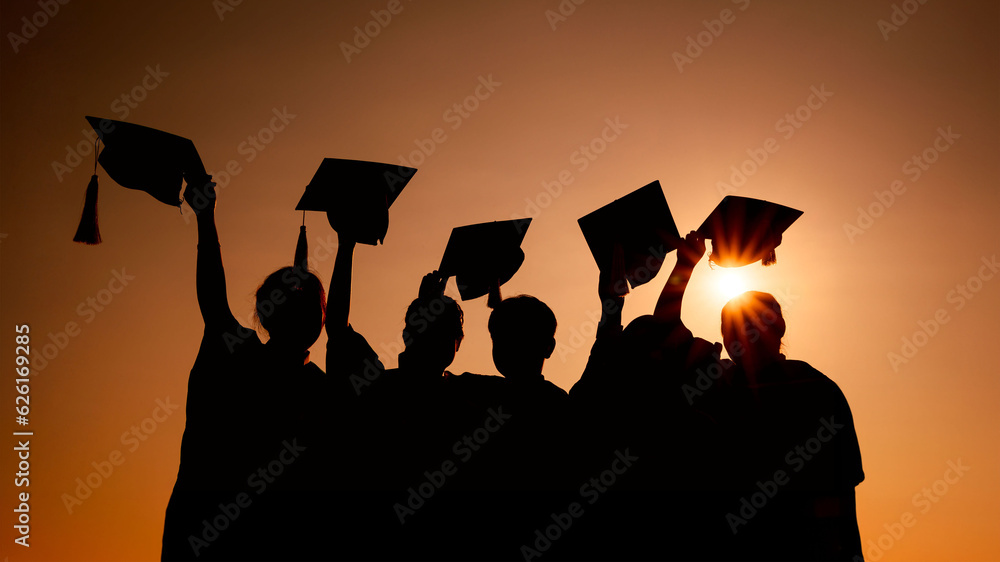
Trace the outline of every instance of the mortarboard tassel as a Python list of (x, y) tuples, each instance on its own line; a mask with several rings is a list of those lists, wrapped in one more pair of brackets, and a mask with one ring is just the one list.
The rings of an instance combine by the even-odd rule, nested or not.
[(780, 233), (776, 234), (770, 229), (768, 233), (767, 243), (771, 248), (769, 252), (762, 258), (762, 266), (769, 266), (776, 263), (776, 257), (775, 248), (782, 242), (782, 237)]
[(100, 244), (102, 240), (100, 235), (97, 211), (98, 191), (97, 160), (98, 147), (100, 141), (98, 139), (95, 143), (95, 169), (87, 188), (85, 198), (85, 202), (80, 222), (73, 241), (91, 245)]
[(624, 250), (623, 245), (617, 242), (614, 246), (611, 267), (610, 292), (619, 296), (623, 296), (629, 294), (629, 289), (626, 277)]
[(499, 282), (497, 282), (490, 285), (488, 295), (487, 306), (492, 309), (495, 309), (500, 303), (502, 299), (500, 291)]
[(308, 272), (308, 245), (306, 233), (306, 227), (304, 223), (305, 217), (305, 212), (303, 212), (303, 225), (300, 226), (300, 230), (296, 245), (295, 254), (293, 265), (296, 268), (300, 268), (304, 272)]

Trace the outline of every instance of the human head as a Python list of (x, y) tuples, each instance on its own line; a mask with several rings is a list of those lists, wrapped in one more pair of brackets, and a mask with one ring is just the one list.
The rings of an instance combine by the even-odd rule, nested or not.
[(268, 334), (271, 342), (283, 348), (296, 351), (305, 351), (317, 340), (325, 322), (326, 296), (322, 283), (315, 274), (291, 267), (284, 267), (270, 274), (256, 291), (255, 317), (258, 323)]
[(786, 326), (782, 314), (780, 305), (772, 295), (762, 292), (748, 291), (730, 300), (724, 307), (721, 314), (723, 342), (732, 360), (745, 368), (752, 366), (762, 366), (778, 358), (780, 354), (781, 340), (785, 333)]
[(555, 347), (556, 318), (551, 309), (537, 298), (527, 295), (520, 295), (502, 300), (494, 309), (489, 319), (488, 327), (493, 343), (493, 358), (496, 367), (501, 374), (508, 378), (540, 374), (545, 360), (550, 357)]
[(464, 314), (458, 303), (453, 299), (442, 294), (418, 296), (409, 306), (406, 312), (404, 329), (402, 334), (407, 355), (414, 364), (433, 372), (442, 372), (452, 363), (464, 337)]
[(678, 365), (684, 365), (688, 357), (690, 343), (693, 335), (687, 327), (678, 322), (672, 322), (650, 315), (644, 315), (636, 318), (625, 327), (622, 335), (629, 361), (642, 367), (625, 370), (618, 376), (624, 380), (628, 375), (639, 379), (644, 374), (660, 375), (665, 370), (671, 374)]

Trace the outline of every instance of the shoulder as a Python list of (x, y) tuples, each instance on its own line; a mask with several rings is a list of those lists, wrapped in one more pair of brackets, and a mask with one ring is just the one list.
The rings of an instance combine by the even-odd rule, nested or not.
[(480, 385), (495, 384), (500, 384), (505, 379), (501, 376), (495, 375), (484, 375), (467, 372), (460, 374), (453, 374), (449, 372), (446, 376), (447, 380), (453, 384), (464, 384), (471, 385), (476, 384)]
[[(690, 343), (686, 359), (685, 368), (689, 369), (699, 367), (711, 362), (721, 362), (722, 344), (717, 342), (711, 342), (702, 338), (691, 336)], [(722, 365), (725, 369), (731, 366), (723, 363)]]
[(387, 385), (392, 385), (399, 384), (400, 381), (405, 380), (401, 373), (399, 368), (385, 369), (379, 376), (380, 384)]
[(241, 361), (252, 360), (265, 347), (256, 332), (237, 323), (229, 329), (212, 328), (206, 325), (192, 372), (207, 370), (215, 370), (225, 365), (235, 364)]
[(327, 379), (326, 372), (315, 363), (311, 361), (303, 366), (303, 371), (308, 377), (312, 378)]
[(445, 377), (445, 383), (452, 392), (456, 392), (464, 394), (481, 394), (490, 395), (501, 391), (504, 387), (505, 380), (502, 376), (488, 375), (483, 375), (466, 372), (458, 375), (447, 373)]
[(221, 351), (231, 355), (246, 350), (257, 349), (263, 345), (256, 331), (235, 322), (227, 325), (206, 325), (203, 334), (201, 345), (202, 350)]
[(789, 384), (794, 385), (795, 392), (807, 400), (820, 410), (835, 411), (843, 415), (851, 416), (851, 410), (847, 398), (837, 383), (804, 361), (790, 360), (781, 361), (781, 370)]
[(570, 398), (567, 391), (548, 380), (544, 380), (540, 385), (544, 394), (555, 399), (561, 400)]
[(328, 338), (327, 345), (328, 350), (337, 353), (348, 353), (352, 355), (362, 354), (368, 356), (373, 356), (377, 358), (377, 355), (364, 336), (356, 331), (350, 324), (342, 328), (327, 331)]
[(806, 362), (798, 360), (786, 360), (781, 361), (778, 365), (781, 373), (786, 380), (793, 383), (813, 384), (820, 387), (824, 387), (831, 390), (835, 389), (837, 393), (840, 393), (839, 386), (830, 378)]

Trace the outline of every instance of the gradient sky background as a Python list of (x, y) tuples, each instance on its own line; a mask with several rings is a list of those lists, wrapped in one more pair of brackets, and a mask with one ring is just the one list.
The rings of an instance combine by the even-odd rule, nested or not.
[[(126, 106), (114, 100), (140, 86), (150, 67), (165, 75), (124, 118), (193, 139), (209, 171), (220, 171), (233, 159), (242, 170), (220, 188), (218, 220), (232, 309), (244, 321), (252, 309), (252, 292), (268, 273), (291, 262), (301, 215), (293, 207), (324, 156), (400, 163), (439, 127), (446, 135), (396, 202), (384, 247), (361, 246), (356, 253), (352, 323), (393, 366), (404, 314), (423, 274), (437, 267), (452, 226), (516, 217), (535, 216), (524, 242), (526, 260), (503, 294), (531, 293), (551, 305), (559, 321), (557, 353), (545, 365), (545, 376), (567, 390), (578, 380), (593, 340), (598, 272), (575, 220), (654, 179), (660, 181), (681, 233), (697, 227), (724, 195), (718, 185), (771, 137), (779, 148), (732, 193), (776, 201), (806, 212), (786, 234), (775, 266), (739, 269), (748, 288), (773, 292), (785, 300), (787, 355), (809, 362), (841, 385), (853, 408), (867, 479), (857, 488), (859, 521), (869, 560), (995, 560), (1000, 558), (1000, 411), (995, 349), (1000, 330), (1000, 277), (982, 266), (1000, 251), (1000, 9), (995, 2), (927, 2), (886, 38), (877, 23), (917, 2), (867, 1), (837, 2), (584, 2), (553, 29), (545, 10), (559, 11), (560, 2), (406, 2), (370, 43), (346, 61), (342, 49), (388, 2), (244, 2), (221, 16), (208, 0), (182, 3), (70, 2), (15, 51), (10, 39), (41, 9), (35, 1), (4, 1), (0, 10), (2, 108), (0, 231), (2, 363), (13, 364), (14, 325), (31, 325), (33, 359), (73, 321), (80, 327), (31, 379), (31, 548), (13, 545), (13, 436), (4, 437), (0, 549), (11, 560), (133, 560), (158, 558), (164, 510), (178, 467), (184, 408), (167, 417), (131, 452), (121, 435), (153, 414), (158, 399), (182, 405), (202, 328), (194, 291), (196, 233), (190, 208), (183, 215), (140, 192), (122, 189), (100, 170), (101, 246), (72, 243), (93, 161), (92, 151), (60, 178), (52, 167), (84, 140), (85, 114), (120, 119)], [(701, 263), (694, 274), (682, 315), (695, 334), (718, 341), (722, 270)], [(452, 370), (493, 374), (485, 299), (464, 303), (467, 336)], [(126, 460), (70, 515), (60, 498), (117, 449)], [(328, 281), (335, 237), (321, 213), (308, 216), (313, 268)], [(906, 189), (863, 233), (850, 238), (844, 230), (897, 179)], [(941, 309), (948, 318), (907, 363), (893, 367), (887, 358)], [(736, 17), (680, 72), (674, 58), (727, 8)], [(573, 154), (602, 134), (607, 119), (628, 125), (584, 170)], [(252, 160), (244, 142), (284, 109), (295, 117)], [(903, 165), (934, 145), (940, 127), (959, 135), (917, 179)], [(833, 93), (789, 138), (780, 121), (806, 103), (813, 87)], [(624, 319), (652, 311), (663, 276), (629, 295)], [(444, 112), (475, 93), (481, 77), (500, 84), (460, 123)], [(958, 481), (932, 489), (934, 504), (914, 497), (945, 476), (949, 461), (971, 467)], [(917, 523), (891, 542), (886, 529), (909, 511)], [(15, 431), (11, 380), (3, 385), (5, 428)], [(552, 198), (544, 188), (565, 169), (573, 180)], [(134, 277), (119, 294), (107, 292), (115, 270)], [(325, 335), (313, 347), (313, 361), (325, 365)], [(105, 299), (98, 313), (87, 299)], [(965, 285), (972, 299), (951, 292)]]

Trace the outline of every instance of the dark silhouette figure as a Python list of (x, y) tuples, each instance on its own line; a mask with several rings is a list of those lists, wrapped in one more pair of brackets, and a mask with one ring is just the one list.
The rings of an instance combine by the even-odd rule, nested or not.
[(588, 468), (585, 478), (608, 468), (617, 450), (637, 459), (608, 489), (586, 518), (579, 521), (586, 532), (575, 553), (580, 558), (596, 560), (622, 556), (640, 559), (701, 559), (713, 557), (722, 522), (712, 522), (718, 497), (711, 491), (714, 471), (719, 468), (714, 456), (718, 429), (708, 415), (690, 406), (682, 391), (684, 381), (721, 351), (721, 346), (694, 337), (680, 319), (682, 298), (697, 256), (689, 251), (685, 242), (677, 239), (677, 263), (667, 279), (652, 315), (639, 316), (623, 330), (621, 320), (625, 286), (612, 286), (605, 267), (598, 285), (602, 306), (602, 319), (587, 367), (571, 393), (578, 414), (581, 463)]
[(492, 311), (488, 325), (493, 344), (492, 354), (494, 363), (502, 378), (490, 377), (485, 380), (493, 383), (491, 402), (506, 409), (511, 416), (502, 433), (498, 433), (498, 446), (491, 448), (491, 454), (495, 459), (492, 470), (496, 477), (496, 486), (501, 489), (524, 491), (549, 491), (558, 488), (562, 478), (563, 446), (568, 436), (568, 393), (543, 377), (543, 365), (555, 349), (556, 317), (549, 307), (533, 296), (521, 295), (505, 299)]
[[(712, 440), (694, 444), (693, 453), (710, 457), (715, 465), (706, 471), (712, 481), (703, 483), (704, 497), (711, 510), (697, 512), (707, 516), (700, 526), (713, 541), (708, 557), (762, 560), (848, 560), (861, 553), (856, 517), (854, 487), (864, 479), (853, 419), (845, 397), (835, 383), (804, 362), (787, 360), (780, 350), (786, 326), (779, 305), (772, 295), (752, 291), (730, 301), (722, 311), (722, 340), (732, 361), (695, 352), (700, 342), (685, 327), (681, 336), (674, 330), (667, 354), (685, 362), (680, 387), (686, 402), (712, 419), (715, 432)], [(670, 278), (656, 309), (677, 310), (691, 269), (705, 253), (704, 239), (692, 231), (679, 248), (678, 278)], [(718, 531), (724, 521), (725, 532)]]
[(728, 302), (722, 313), (723, 341), (735, 365), (731, 384), (721, 389), (723, 395), (715, 412), (730, 438), (728, 463), (741, 469), (730, 473), (728, 483), (733, 492), (725, 516), (733, 537), (733, 552), (742, 558), (758, 560), (851, 560), (862, 555), (856, 515), (855, 488), (864, 478), (861, 456), (850, 407), (838, 385), (805, 362), (786, 359), (780, 350), (785, 328), (780, 306), (771, 294), (750, 291)]
[(181, 460), (177, 480), (166, 512), (162, 556), (166, 560), (267, 559), (308, 557), (310, 514), (304, 503), (315, 486), (315, 473), (323, 465), (317, 438), (322, 425), (321, 414), (328, 392), (324, 371), (309, 361), (309, 348), (321, 332), (326, 299), (321, 282), (313, 275), (291, 267), (272, 272), (257, 291), (256, 317), (270, 337), (265, 345), (254, 331), (239, 324), (228, 305), (225, 277), (215, 219), (215, 185), (208, 176), (188, 177), (185, 198), (198, 215), (197, 296), (205, 327), (198, 355), (190, 375), (186, 408), (187, 420), (181, 446)]
[[(194, 205), (198, 218), (197, 292), (206, 331), (190, 379), (180, 469), (167, 511), (162, 552), (163, 559), (332, 559), (500, 560), (513, 559), (849, 559), (860, 552), (853, 488), (864, 479), (850, 408), (836, 384), (804, 362), (788, 360), (780, 352), (785, 325), (779, 304), (767, 293), (748, 293), (728, 303), (722, 313), (722, 344), (695, 337), (680, 318), (683, 297), (695, 266), (705, 254), (704, 240), (695, 232), (674, 241), (678, 257), (652, 312), (622, 326), (625, 287), (620, 252), (611, 250), (598, 284), (603, 314), (587, 367), (569, 394), (545, 379), (542, 369), (555, 350), (557, 321), (549, 306), (526, 294), (496, 302), (488, 324), (498, 376), (448, 372), (464, 339), (464, 316), (459, 303), (444, 294), (447, 277), (436, 271), (426, 275), (405, 314), (398, 368), (386, 370), (369, 342), (350, 325), (353, 254), (357, 237), (342, 229), (327, 303), (321, 282), (301, 264), (273, 272), (257, 291), (256, 316), (269, 337), (266, 344), (235, 319), (229, 306), (214, 214), (215, 189), (208, 176), (191, 176), (185, 199), (201, 197), (211, 205)], [(327, 331), (327, 374), (309, 361), (309, 350), (324, 326)], [(723, 345), (733, 360), (721, 360)]]
[[(482, 438), (475, 453), (467, 458), (449, 493), (449, 509), (464, 515), (460, 522), (465, 548), (461, 553), (464, 557), (482, 559), (516, 559), (521, 557), (520, 546), (532, 539), (535, 528), (546, 525), (550, 512), (566, 510), (565, 472), (570, 463), (568, 442), (570, 426), (568, 394), (543, 377), (543, 366), (555, 348), (556, 318), (550, 308), (534, 296), (522, 295), (501, 300), (493, 309), (488, 326), (493, 343), (494, 364), (502, 377), (465, 374), (450, 379), (450, 394), (471, 405), (470, 412), (494, 412), (502, 421), (479, 432)], [(481, 413), (477, 425), (484, 425)]]
[[(472, 402), (451, 391), (453, 375), (448, 370), (464, 338), (462, 309), (456, 301), (443, 294), (446, 278), (434, 271), (423, 278), (417, 296), (406, 311), (403, 338), (405, 346), (396, 369), (384, 369), (365, 340), (346, 325), (345, 316), (332, 313), (342, 296), (344, 270), (349, 271), (348, 244), (341, 244), (335, 268), (327, 327), (329, 336), (328, 369), (333, 374), (350, 379), (357, 398), (351, 428), (351, 472), (354, 531), (346, 540), (352, 550), (344, 551), (344, 544), (330, 545), (332, 556), (373, 559), (429, 559), (458, 556), (460, 535), (452, 529), (449, 501), (443, 499), (442, 462), (457, 462), (455, 447), (474, 420), (484, 421)], [(427, 474), (435, 475), (429, 485)]]
[(371, 424), (381, 422), (372, 411), (374, 391), (368, 390), (369, 386), (383, 383), (381, 376), (385, 370), (377, 354), (364, 337), (353, 329), (349, 322), (355, 241), (346, 233), (338, 233), (338, 247), (328, 295), (326, 320), (327, 344), (327, 373), (339, 399), (335, 408), (331, 408), (326, 419), (325, 457), (329, 462), (324, 485), (325, 527), (317, 530), (319, 536), (327, 536), (321, 557), (339, 559), (369, 559), (378, 556), (380, 542), (391, 537), (384, 529), (389, 521), (379, 517), (375, 507), (382, 498), (373, 497), (372, 488), (380, 471), (384, 469), (378, 456), (380, 435)]

